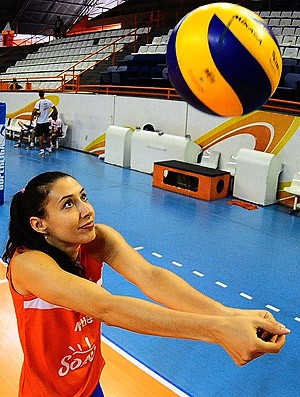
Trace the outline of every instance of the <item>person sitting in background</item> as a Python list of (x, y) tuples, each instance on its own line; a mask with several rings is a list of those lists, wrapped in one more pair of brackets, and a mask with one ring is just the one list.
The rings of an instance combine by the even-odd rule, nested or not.
[(18, 90), (23, 88), (17, 81), (17, 80), (14, 76), (12, 83), (10, 85), (10, 90)]
[(28, 124), (26, 124), (20, 121), (18, 121), (18, 123), (21, 128), (19, 138), (14, 147), (20, 147), (23, 139), (24, 137), (28, 137), (29, 139), (30, 144), (25, 148), (28, 149), (33, 149), (35, 145), (36, 125), (36, 120), (33, 120), (32, 123)]
[(58, 117), (58, 113), (57, 112), (53, 112), (51, 115), (50, 119), (49, 117), (50, 127), (50, 131), (51, 137), (50, 135), (51, 143), (51, 147), (53, 151), (54, 149), (55, 151), (56, 147), (57, 138), (63, 136), (63, 132), (64, 124), (62, 120)]

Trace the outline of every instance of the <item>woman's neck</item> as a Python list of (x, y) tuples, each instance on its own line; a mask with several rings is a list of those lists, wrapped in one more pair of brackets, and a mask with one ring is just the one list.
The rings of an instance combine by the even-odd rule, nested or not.
[(78, 257), (79, 252), (81, 244), (69, 244), (60, 242), (52, 241), (50, 237), (46, 238), (46, 242), (50, 245), (53, 246), (63, 252), (69, 257), (71, 261), (75, 263)]

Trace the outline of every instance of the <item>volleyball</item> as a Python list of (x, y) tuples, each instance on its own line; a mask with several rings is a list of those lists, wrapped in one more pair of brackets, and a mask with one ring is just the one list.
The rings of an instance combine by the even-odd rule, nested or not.
[(280, 50), (276, 39), (271, 29), (259, 15), (241, 6), (230, 3), (212, 3), (195, 9), (182, 18), (172, 31), (168, 43), (166, 56), (169, 76), (171, 83), (183, 100), (195, 108), (210, 114), (224, 117), (239, 116), (258, 109), (270, 98), (278, 86), (282, 70), (282, 60)]

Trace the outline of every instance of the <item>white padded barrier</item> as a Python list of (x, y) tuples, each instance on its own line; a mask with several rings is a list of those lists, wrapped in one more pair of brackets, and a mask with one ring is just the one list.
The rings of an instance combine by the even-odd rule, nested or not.
[(105, 162), (116, 165), (126, 168), (130, 168), (130, 157), (131, 147), (132, 129), (128, 128), (112, 125), (108, 127), (106, 134), (105, 151)]
[(198, 161), (198, 156), (202, 151), (201, 147), (186, 137), (181, 137), (154, 131), (148, 131), (140, 129), (136, 129), (132, 134), (131, 151), (131, 168), (135, 170), (151, 174), (153, 172), (154, 162), (168, 160), (179, 160), (194, 163)]
[(20, 122), (28, 125), (29, 124), (29, 120), (25, 120), (16, 118), (11, 118), (13, 119), (8, 120), (6, 127), (6, 136), (13, 139), (19, 136), (21, 132), (21, 127), (19, 123)]
[(239, 150), (236, 161), (236, 167), (233, 191), (233, 196), (247, 201), (261, 205), (268, 205), (277, 202), (277, 188), (279, 175), (283, 168), (281, 163), (275, 155), (259, 151), (242, 148)]

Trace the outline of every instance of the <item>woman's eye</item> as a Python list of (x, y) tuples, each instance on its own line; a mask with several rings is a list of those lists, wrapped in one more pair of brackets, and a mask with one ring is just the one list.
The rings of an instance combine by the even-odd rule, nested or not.
[(70, 200), (69, 200), (65, 202), (64, 207), (65, 208), (71, 208), (73, 204), (74, 203)]
[(87, 200), (87, 196), (84, 192), (81, 197), (81, 198), (83, 201), (87, 201), (88, 199)]

